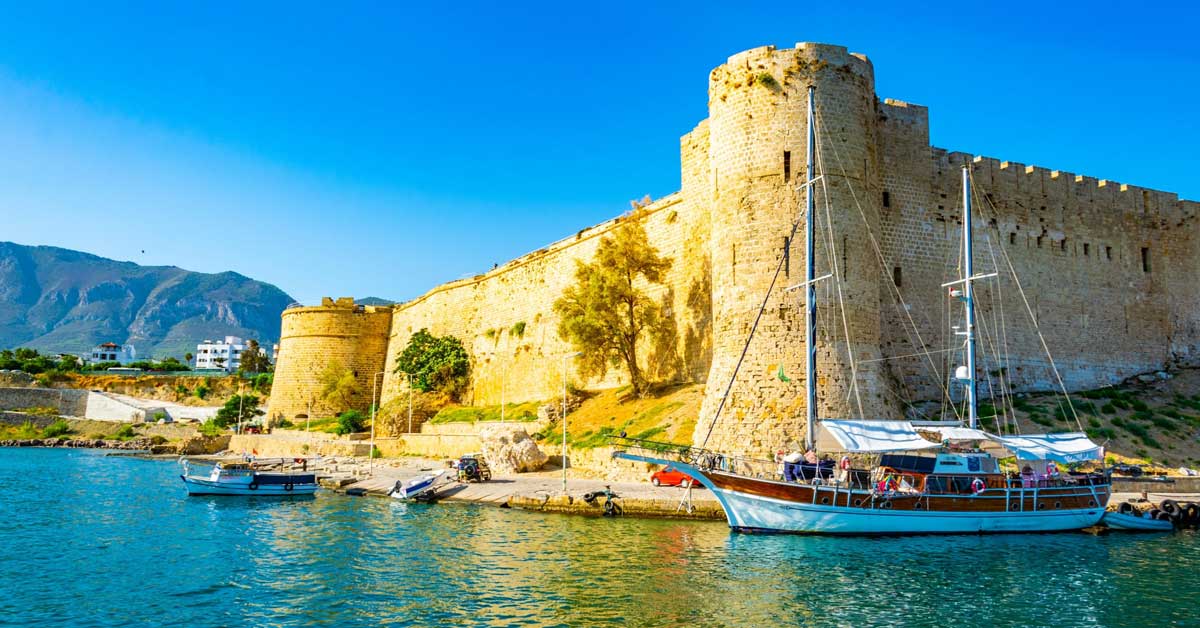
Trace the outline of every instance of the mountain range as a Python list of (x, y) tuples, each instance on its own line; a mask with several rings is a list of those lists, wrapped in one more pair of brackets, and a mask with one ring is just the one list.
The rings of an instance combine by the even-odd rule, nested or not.
[(232, 272), (210, 274), (190, 271), (171, 266), (143, 266), (130, 262), (122, 262), (68, 249), (0, 242), (0, 348), (31, 347), (47, 352), (83, 354), (102, 341), (134, 345), (139, 358), (182, 357), (202, 341), (231, 335), (256, 339), (267, 348), (279, 338), (281, 312), (294, 300), (279, 288)]

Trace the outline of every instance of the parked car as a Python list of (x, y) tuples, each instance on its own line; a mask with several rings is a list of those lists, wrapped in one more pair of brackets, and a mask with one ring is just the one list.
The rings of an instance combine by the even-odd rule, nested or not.
[(685, 488), (689, 487), (693, 485), (702, 486), (695, 479), (671, 466), (667, 467), (652, 474), (651, 479), (651, 483), (656, 486), (681, 486)]

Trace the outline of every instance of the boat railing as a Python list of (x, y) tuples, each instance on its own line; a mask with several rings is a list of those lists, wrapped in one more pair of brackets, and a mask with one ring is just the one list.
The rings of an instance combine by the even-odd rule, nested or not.
[(725, 454), (705, 449), (684, 445), (628, 437), (610, 436), (609, 443), (615, 450), (689, 464), (706, 471), (712, 470), (723, 471), (735, 474), (763, 478), (778, 479), (781, 475), (781, 464), (771, 460)]

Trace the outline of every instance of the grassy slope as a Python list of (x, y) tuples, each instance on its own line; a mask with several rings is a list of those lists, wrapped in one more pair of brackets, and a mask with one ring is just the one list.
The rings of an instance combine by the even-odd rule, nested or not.
[[(1073, 393), (1071, 399), (1082, 426), (1097, 443), (1107, 442), (1106, 449), (1119, 460), (1132, 459), (1168, 467), (1200, 467), (1200, 370), (1179, 370), (1172, 379), (1146, 384), (1138, 383)], [(1021, 432), (1076, 431), (1078, 427), (1067, 409), (1059, 407), (1065, 402), (1061, 395), (1047, 393), (1026, 396), (1013, 402)], [(981, 427), (996, 430), (995, 418), (981, 418)], [(990, 405), (981, 405), (981, 417), (992, 413)]]

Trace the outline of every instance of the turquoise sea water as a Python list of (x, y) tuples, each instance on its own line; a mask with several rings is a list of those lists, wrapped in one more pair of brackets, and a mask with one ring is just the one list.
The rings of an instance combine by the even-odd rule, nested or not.
[(186, 497), (173, 463), (110, 457), (87, 450), (0, 449), (0, 625), (179, 626), (567, 625), (744, 626), (805, 625), (1200, 626), (1200, 537), (1189, 532), (1164, 535), (1082, 534), (892, 538), (872, 539), (738, 535), (720, 523), (578, 518), (464, 505), (407, 505), (390, 500), (340, 497), (326, 492), (301, 500)]

